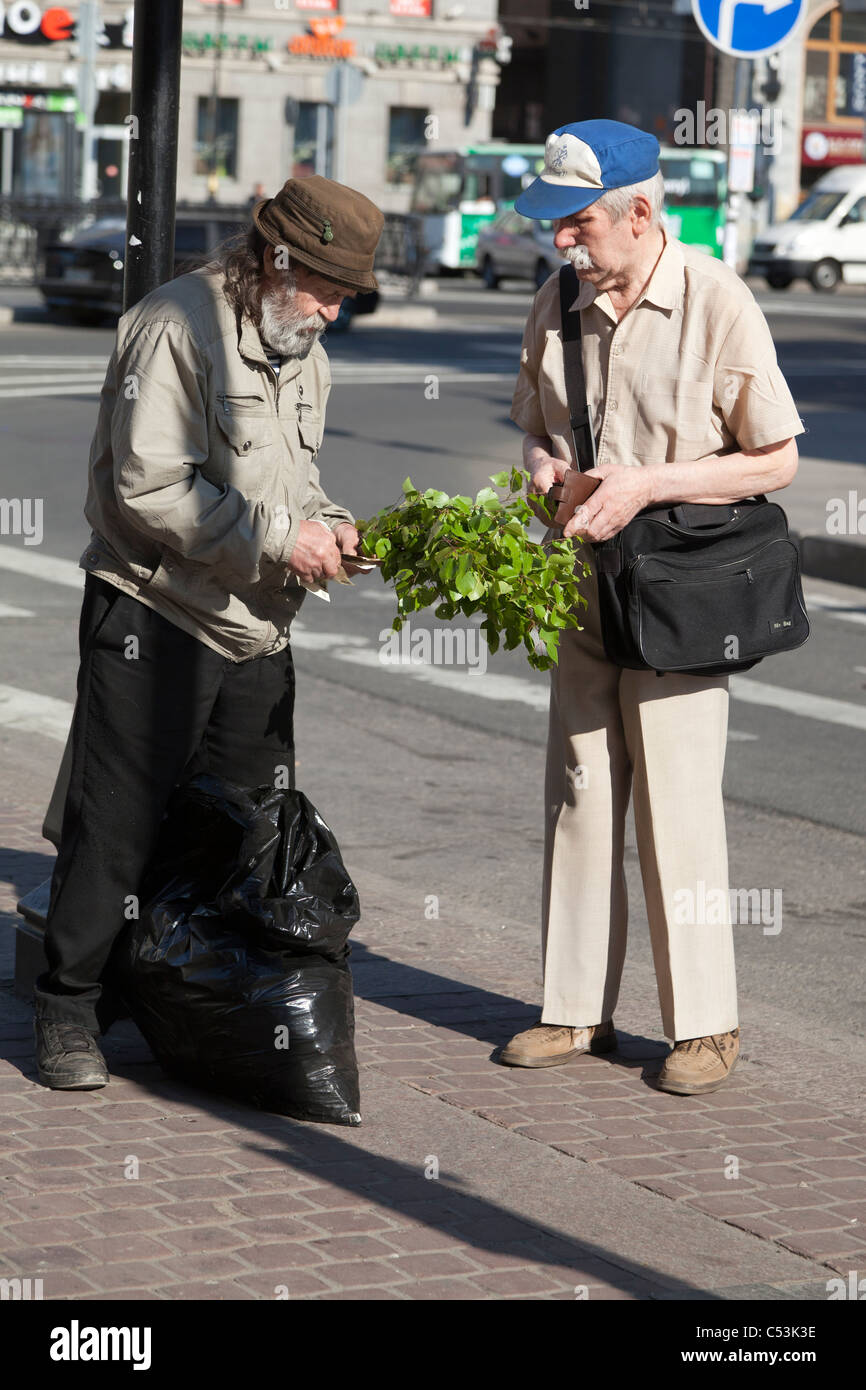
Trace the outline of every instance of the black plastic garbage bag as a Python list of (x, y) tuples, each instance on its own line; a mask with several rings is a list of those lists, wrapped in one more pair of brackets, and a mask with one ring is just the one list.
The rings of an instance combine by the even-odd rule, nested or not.
[(348, 933), (360, 917), (358, 897), (333, 835), (309, 800), (297, 790), (243, 789), (216, 777), (200, 776), (176, 790), (163, 824), (159, 847), (142, 889), (140, 916), (119, 939), (109, 975), (162, 1067), (176, 1077), (294, 1118), (346, 1124), (360, 1123)]

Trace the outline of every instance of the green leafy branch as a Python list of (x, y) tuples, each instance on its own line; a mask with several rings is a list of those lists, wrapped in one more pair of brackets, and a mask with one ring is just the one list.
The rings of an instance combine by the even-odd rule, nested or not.
[[(491, 652), (525, 645), (530, 666), (544, 671), (557, 662), (560, 631), (580, 626), (576, 609), (588, 602), (580, 591), (573, 543), (559, 539), (544, 547), (529, 541), (528, 526), (535, 515), (523, 492), (529, 475), (514, 467), (489, 478), (496, 488), (508, 489), (504, 499), (491, 487), (482, 488), (474, 499), (430, 488), (422, 493), (406, 478), (401, 502), (356, 525), (362, 537), (362, 552), (383, 559), (382, 576), (394, 582), (398, 611), (391, 628), (399, 631), (408, 615), (436, 603), (436, 618), (446, 619), (483, 613), (481, 628)], [(583, 562), (583, 578), (590, 574), (588, 563)]]

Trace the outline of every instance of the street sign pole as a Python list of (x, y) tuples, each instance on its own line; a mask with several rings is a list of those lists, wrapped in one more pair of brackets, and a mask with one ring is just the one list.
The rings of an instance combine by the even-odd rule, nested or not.
[(89, 202), (97, 197), (97, 172), (94, 157), (94, 140), (93, 131), (97, 96), (95, 67), (98, 21), (96, 0), (80, 0), (76, 29), (79, 62), (77, 92), (78, 105), (83, 117), (82, 128), (79, 192), (82, 202)]
[[(691, 0), (693, 18), (706, 39), (718, 50), (736, 58), (734, 104), (737, 111), (741, 111), (750, 98), (751, 86), (749, 79), (752, 61), (757, 57), (775, 53), (794, 36), (803, 18), (805, 0)], [(723, 240), (723, 261), (735, 269), (738, 257), (738, 236), (743, 194), (754, 186), (755, 137), (731, 130), (729, 134), (728, 192)], [(731, 114), (731, 123), (741, 123)]]
[(174, 240), (181, 47), (182, 6), (175, 0), (136, 0), (134, 18), (129, 172), (123, 304), (124, 313), (148, 293), (171, 278), (174, 267)]
[(734, 91), (734, 110), (730, 116), (728, 136), (729, 149), (728, 166), (728, 188), (722, 260), (736, 270), (738, 260), (739, 228), (743, 207), (743, 195), (753, 189), (757, 131), (751, 115), (744, 110), (751, 86), (750, 75), (751, 61), (741, 57), (736, 60)]
[[(345, 183), (348, 173), (348, 142), (349, 106), (357, 102), (361, 94), (365, 76), (356, 65), (342, 59), (331, 67), (325, 81), (326, 101), (334, 108), (334, 133), (335, 147), (333, 161), (335, 182)], [(317, 153), (317, 173), (319, 155)]]

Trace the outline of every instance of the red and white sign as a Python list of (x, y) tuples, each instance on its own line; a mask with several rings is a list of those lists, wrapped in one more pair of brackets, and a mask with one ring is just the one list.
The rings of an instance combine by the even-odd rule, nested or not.
[(432, 14), (432, 0), (390, 0), (390, 11), (392, 15), (407, 18), (429, 18)]
[(299, 10), (310, 11), (310, 10), (334, 12), (338, 9), (338, 0), (295, 0), (295, 8)]
[(43, 12), (38, 5), (30, 0), (18, 0), (10, 5), (0, 4), (0, 38), (28, 38), (32, 35), (40, 34), (42, 38), (51, 42), (72, 40), (74, 19), (66, 8), (54, 6), (48, 7)]
[(843, 129), (831, 127), (804, 127), (802, 139), (802, 164), (809, 167), (857, 164), (863, 162), (864, 140), (862, 129)]
[(288, 41), (287, 45), (289, 52), (295, 55), (328, 58), (348, 58), (356, 53), (356, 45), (354, 40), (339, 37), (345, 24), (345, 18), (340, 15), (328, 18), (313, 18), (309, 19), (310, 34), (297, 35)]

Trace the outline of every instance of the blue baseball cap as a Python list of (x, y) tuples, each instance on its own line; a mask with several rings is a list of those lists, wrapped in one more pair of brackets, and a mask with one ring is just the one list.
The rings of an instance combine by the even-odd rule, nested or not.
[(587, 207), (609, 190), (638, 183), (653, 176), (659, 169), (659, 143), (655, 136), (628, 124), (605, 119), (594, 119), (561, 126), (547, 137), (543, 172), (522, 192), (515, 203), (515, 210), (528, 218), (555, 219), (566, 217)]

